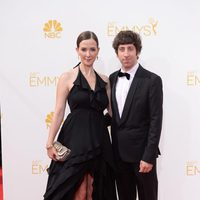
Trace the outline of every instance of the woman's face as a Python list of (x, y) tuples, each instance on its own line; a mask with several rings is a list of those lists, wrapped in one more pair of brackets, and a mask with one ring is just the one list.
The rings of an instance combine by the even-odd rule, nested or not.
[(89, 40), (84, 40), (80, 42), (79, 46), (76, 50), (80, 58), (82, 64), (86, 66), (92, 66), (94, 62), (97, 57), (99, 51), (99, 47), (98, 49), (97, 44), (95, 40), (93, 39), (87, 39)]

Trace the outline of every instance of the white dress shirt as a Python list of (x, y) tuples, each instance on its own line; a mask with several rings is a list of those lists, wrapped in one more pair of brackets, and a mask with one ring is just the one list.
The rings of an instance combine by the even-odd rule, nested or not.
[[(118, 77), (117, 83), (116, 86), (116, 97), (118, 108), (120, 118), (121, 118), (124, 106), (126, 99), (128, 93), (132, 82), (136, 72), (139, 66), (138, 62), (137, 64), (132, 67), (129, 71), (126, 71), (126, 73), (129, 73), (130, 75), (130, 79), (128, 80), (125, 76), (121, 77)], [(121, 68), (121, 72), (124, 72), (125, 72), (125, 71), (123, 71)]]

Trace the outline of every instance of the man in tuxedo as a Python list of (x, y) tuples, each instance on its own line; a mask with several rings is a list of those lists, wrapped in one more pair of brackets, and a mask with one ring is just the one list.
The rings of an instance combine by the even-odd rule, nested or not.
[(156, 159), (159, 154), (159, 150), (158, 146), (161, 132), (162, 120), (162, 106), (163, 102), (162, 81), (159, 76), (143, 68), (138, 62), (138, 58), (142, 48), (141, 40), (139, 34), (129, 30), (119, 32), (114, 39), (113, 43), (113, 47), (119, 60), (121, 63), (121, 69), (111, 74), (110, 77), (111, 88), (112, 90), (111, 95), (112, 113), (113, 111), (111, 129), (112, 141), (116, 164), (118, 168), (116, 176), (116, 180), (119, 200), (136, 200), (136, 196), (138, 195), (139, 200), (157, 200), (158, 185), (156, 167)]

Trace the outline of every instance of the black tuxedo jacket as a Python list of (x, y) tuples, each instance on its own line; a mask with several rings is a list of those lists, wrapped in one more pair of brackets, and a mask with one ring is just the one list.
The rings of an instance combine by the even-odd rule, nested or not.
[(113, 148), (116, 159), (120, 159), (125, 162), (135, 163), (141, 160), (145, 161), (149, 163), (153, 163), (158, 155), (159, 151), (158, 146), (161, 132), (162, 120), (162, 107), (163, 101), (162, 82), (161, 78), (157, 75), (144, 69), (140, 64), (132, 82), (127, 96), (121, 118), (120, 119), (116, 98), (116, 86), (119, 70), (110, 75), (109, 79), (111, 84), (111, 100), (113, 116), (112, 117), (111, 128), (111, 132)]

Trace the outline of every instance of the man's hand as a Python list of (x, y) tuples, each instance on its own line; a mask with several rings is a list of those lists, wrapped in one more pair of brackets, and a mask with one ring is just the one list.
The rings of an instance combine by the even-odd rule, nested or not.
[(148, 173), (152, 170), (153, 166), (154, 165), (141, 160), (140, 163), (140, 168), (139, 172), (144, 173)]

